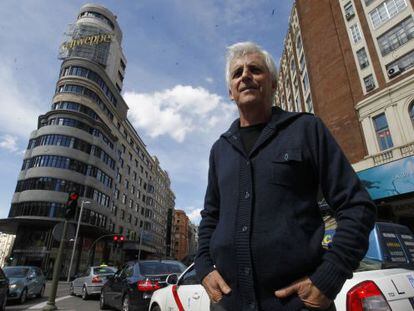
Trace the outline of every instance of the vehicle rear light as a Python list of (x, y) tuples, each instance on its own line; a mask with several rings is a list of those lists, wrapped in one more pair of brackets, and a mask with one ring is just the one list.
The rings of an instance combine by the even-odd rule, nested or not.
[(94, 276), (92, 279), (92, 283), (98, 283), (102, 282), (102, 279), (98, 276)]
[(158, 282), (159, 281), (152, 281), (148, 279), (144, 280), (142, 280), (138, 281), (137, 286), (138, 291), (145, 292), (150, 291), (154, 291), (161, 288), (161, 287)]
[(347, 311), (392, 311), (389, 305), (381, 291), (376, 284), (372, 281), (365, 281), (356, 285), (348, 291), (347, 296)]

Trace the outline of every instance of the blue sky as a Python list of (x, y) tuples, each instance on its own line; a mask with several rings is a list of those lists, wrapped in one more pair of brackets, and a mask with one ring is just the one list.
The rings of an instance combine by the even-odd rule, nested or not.
[[(229, 99), (224, 76), (224, 55), (226, 46), (241, 41), (254, 41), (270, 52), (278, 64), (283, 46), (283, 40), (287, 30), (292, 0), (277, 1), (263, 0), (225, 0), (217, 1), (195, 0), (161, 0), (115, 1), (96, 2), (110, 9), (117, 17), (123, 33), (123, 50), (128, 62), (124, 82), (123, 95), (130, 108), (129, 117), (152, 155), (157, 155), (163, 169), (168, 171), (176, 197), (176, 208), (185, 210), (195, 224), (199, 223), (199, 213), (202, 208), (207, 176), (209, 148), (237, 115), (237, 110)], [(3, 0), (0, 4), (0, 104), (0, 218), (7, 217), (30, 132), (36, 128), (38, 115), (49, 111), (61, 63), (57, 58), (59, 45), (64, 41), (64, 33), (70, 23), (74, 22), (80, 7), (87, 2), (77, 1)]]

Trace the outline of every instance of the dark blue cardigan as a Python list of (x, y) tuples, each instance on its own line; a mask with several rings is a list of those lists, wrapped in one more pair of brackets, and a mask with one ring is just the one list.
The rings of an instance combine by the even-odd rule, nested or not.
[[(278, 108), (273, 108), (271, 120), (263, 130), (250, 154), (246, 154), (242, 145), (239, 132), (239, 120), (234, 121), (229, 130), (218, 139), (211, 149), (208, 183), (199, 231), (199, 248), (195, 263), (198, 276), (201, 280), (216, 267), (232, 289), (232, 293), (222, 299), (222, 304), (229, 310), (297, 310), (303, 305), (298, 297), (279, 301), (273, 292), (307, 275), (328, 298), (334, 299), (346, 279), (350, 277), (367, 250), (369, 233), (374, 224), (376, 208), (338, 145), (321, 120), (311, 114), (286, 112)], [(317, 194), (320, 187), (327, 202), (335, 211), (338, 225), (331, 249), (325, 251), (321, 245), (324, 233), (324, 225), (317, 202)]]

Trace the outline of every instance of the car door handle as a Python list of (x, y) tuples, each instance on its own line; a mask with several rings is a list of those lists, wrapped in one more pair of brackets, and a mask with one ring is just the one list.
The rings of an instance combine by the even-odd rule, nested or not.
[(192, 297), (192, 298), (196, 300), (200, 298), (200, 295), (198, 293), (194, 293)]

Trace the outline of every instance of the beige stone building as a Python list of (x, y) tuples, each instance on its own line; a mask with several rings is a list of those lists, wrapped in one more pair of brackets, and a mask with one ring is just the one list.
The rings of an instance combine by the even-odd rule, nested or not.
[(16, 236), (11, 234), (4, 233), (0, 233), (0, 267), (2, 267), (5, 265), (6, 261), (11, 253)]
[(379, 207), (379, 218), (407, 224), (414, 228), (414, 88), (414, 13), (412, 0), (326, 0), (316, 1), (296, 0), (292, 9), (278, 75), (279, 81), (275, 104), (289, 111), (298, 111), (314, 113), (328, 126)]
[[(157, 158), (149, 154), (145, 144), (128, 119), (128, 107), (121, 94), (127, 61), (122, 49), (122, 32), (114, 14), (100, 5), (86, 4), (81, 9), (74, 23), (68, 27), (66, 41), (60, 46), (59, 57), (62, 61), (50, 110), (38, 118), (38, 127), (31, 134), (9, 213), (9, 218), (0, 221), (0, 229), (17, 234), (13, 253), (17, 264), (37, 265), (47, 272), (53, 265), (58, 245), (52, 234), (53, 226), (63, 220), (68, 191), (76, 191), (80, 193), (79, 205), (84, 202), (80, 233), (76, 250), (73, 273), (84, 269), (90, 263), (98, 264), (102, 262), (117, 264), (125, 260), (137, 258), (139, 252), (142, 259), (150, 256), (165, 257), (167, 245), (171, 243), (171, 224), (174, 205), (174, 194), (171, 189), (170, 177), (160, 164)], [(112, 247), (112, 234), (124, 235), (126, 240), (120, 250)], [(62, 273), (66, 274), (70, 255), (66, 256)]]

